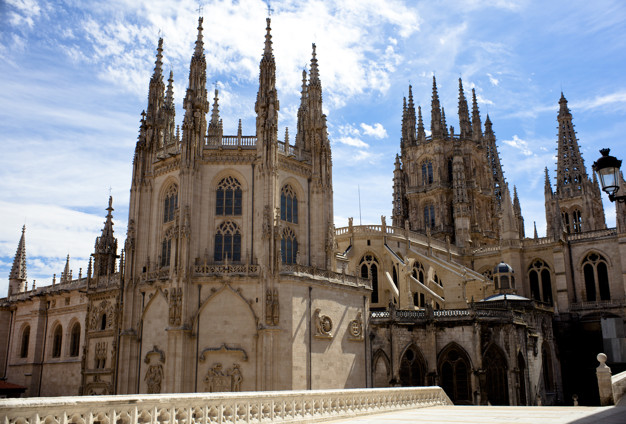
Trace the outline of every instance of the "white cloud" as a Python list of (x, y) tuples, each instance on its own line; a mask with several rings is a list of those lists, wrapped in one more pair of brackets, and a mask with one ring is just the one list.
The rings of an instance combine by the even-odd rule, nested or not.
[(388, 135), (386, 130), (381, 123), (376, 123), (372, 126), (361, 122), (360, 126), (363, 130), (364, 135), (365, 135), (380, 139), (386, 138)]
[(587, 110), (601, 107), (609, 105), (619, 104), (622, 103), (626, 104), (626, 91), (618, 91), (610, 94), (598, 96), (592, 99), (583, 100), (578, 102), (571, 103), (570, 107), (582, 110)]
[(518, 135), (515, 134), (511, 140), (503, 140), (502, 142), (521, 151), (525, 156), (529, 156), (533, 154), (531, 150), (529, 148), (528, 142), (519, 138)]
[(499, 84), (499, 80), (494, 77), (492, 77), (494, 76), (490, 73), (485, 74), (488, 76), (490, 83), (494, 86), (498, 86)]
[(338, 142), (349, 146), (361, 148), (369, 148), (369, 145), (361, 140), (357, 138), (351, 137), (341, 137), (337, 139)]

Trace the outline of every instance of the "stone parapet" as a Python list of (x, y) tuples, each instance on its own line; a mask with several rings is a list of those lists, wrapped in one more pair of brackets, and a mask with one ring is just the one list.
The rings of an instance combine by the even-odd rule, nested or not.
[(260, 392), (172, 394), (156, 395), (129, 395), (86, 397), (33, 398), (0, 400), (0, 424), (16, 423), (31, 424), (45, 422), (85, 424), (96, 421), (123, 424), (170, 422), (175, 419), (179, 423), (253, 423), (274, 422), (293, 423), (326, 421), (384, 412), (453, 404), (441, 387), (414, 387), (407, 388)]

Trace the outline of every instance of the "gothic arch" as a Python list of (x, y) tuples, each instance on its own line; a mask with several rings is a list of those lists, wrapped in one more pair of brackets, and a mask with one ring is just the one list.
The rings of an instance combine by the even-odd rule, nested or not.
[(67, 325), (66, 330), (65, 344), (66, 352), (68, 352), (68, 356), (80, 356), (80, 348), (78, 355), (73, 355), (74, 352), (72, 344), (75, 333), (74, 331), (77, 325), (78, 325), (79, 334), (78, 332), (79, 337), (78, 341), (80, 347), (80, 342), (82, 342), (83, 336), (82, 334), (84, 325), (80, 323), (82, 322), (76, 317), (72, 317)]
[(486, 386), (484, 390), (486, 393), (488, 402), (492, 405), (509, 405), (509, 400), (508, 391), (509, 387), (508, 380), (508, 365), (506, 356), (502, 349), (493, 342), (485, 350), (483, 357), (483, 368), (485, 371)]
[[(248, 191), (248, 182), (245, 176), (239, 171), (234, 168), (228, 168), (222, 170), (213, 176), (210, 183), (211, 190), (215, 190), (219, 184), (224, 178), (231, 177), (235, 178), (239, 183), (241, 187), (242, 192), (245, 193)], [(211, 198), (211, 202), (214, 200)]]
[(55, 358), (60, 358), (62, 354), (63, 334), (63, 327), (59, 320), (55, 320), (53, 324), (50, 326), (51, 330), (50, 335), (50, 357)]
[(595, 253), (602, 257), (607, 264), (609, 268), (613, 268), (613, 264), (610, 255), (600, 249), (594, 248), (586, 251), (581, 255), (579, 260), (577, 264), (578, 271), (582, 271), (583, 265), (587, 257), (591, 254)]
[(282, 179), (279, 183), (279, 187), (282, 191), (283, 186), (290, 185), (293, 189), (298, 199), (298, 203), (304, 202), (306, 198), (306, 194), (302, 187), (300, 183), (295, 177), (291, 176), (287, 176), (286, 178)]
[(580, 272), (582, 273), (585, 297), (587, 301), (607, 300), (611, 300), (610, 277), (610, 269), (612, 268), (609, 257), (607, 255), (600, 253), (596, 250), (592, 250), (583, 255), (580, 264)]
[(216, 298), (219, 294), (226, 290), (228, 290), (240, 298), (240, 299), (247, 307), (257, 327), (259, 323), (259, 319), (251, 305), (252, 300), (247, 300), (242, 294), (240, 289), (234, 289), (227, 281), (220, 288), (213, 292), (203, 301), (193, 319), (192, 326), (195, 329), (198, 320), (202, 312), (212, 300)]
[(380, 298), (379, 293), (379, 273), (381, 270), (381, 262), (373, 252), (368, 250), (364, 254), (360, 256), (360, 259), (356, 266), (355, 275), (365, 278), (369, 278), (370, 272), (372, 276), (372, 284), (371, 303), (378, 303)]
[(29, 323), (23, 323), (20, 329), (19, 334), (20, 334), (19, 355), (20, 358), (27, 358), (29, 354), (30, 346), (30, 339), (31, 327)]
[(142, 313), (141, 317), (141, 321), (143, 321), (146, 313), (151, 306), (156, 300), (157, 296), (162, 296), (165, 302), (167, 303), (168, 299), (167, 293), (163, 292), (162, 288), (157, 288), (144, 307)]
[(470, 358), (466, 351), (460, 345), (455, 342), (451, 342), (440, 351), (438, 358), (438, 370), (440, 385), (455, 404), (472, 404), (472, 389), (471, 376), (472, 366)]
[(420, 350), (415, 343), (411, 342), (405, 348), (400, 356), (400, 384), (403, 386), (424, 386), (426, 383), (426, 374), (428, 369), (426, 360)]
[(373, 356), (372, 365), (372, 371), (373, 387), (379, 388), (380, 387), (389, 387), (391, 378), (391, 367), (389, 358), (385, 352), (381, 349), (378, 349)]
[(526, 270), (529, 286), (530, 298), (536, 300), (552, 304), (554, 300), (553, 291), (553, 284), (554, 280), (551, 265), (543, 259), (537, 257), (530, 261)]

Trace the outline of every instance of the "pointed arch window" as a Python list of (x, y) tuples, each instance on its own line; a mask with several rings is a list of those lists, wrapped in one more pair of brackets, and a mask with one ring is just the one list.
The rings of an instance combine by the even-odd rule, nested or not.
[(441, 385), (446, 393), (455, 404), (471, 404), (471, 387), (470, 372), (471, 368), (469, 360), (466, 354), (457, 346), (453, 346), (447, 350), (441, 357), (439, 365), (439, 373), (441, 377)]
[(551, 274), (549, 266), (542, 260), (538, 259), (531, 264), (528, 269), (528, 273), (530, 286), (531, 298), (535, 300), (541, 301), (546, 303), (553, 304), (552, 288), (551, 281)]
[(170, 265), (172, 245), (172, 241), (171, 238), (166, 238), (162, 240), (160, 265), (162, 267), (169, 267)]
[(238, 180), (231, 176), (228, 176), (220, 181), (216, 190), (216, 215), (220, 216), (237, 215), (242, 215), (242, 190), (241, 185)]
[(27, 327), (23, 329), (20, 348), (20, 358), (27, 358), (28, 356), (29, 345), (30, 333), (30, 326), (26, 326)]
[(70, 341), (70, 356), (75, 357), (79, 355), (80, 341), (80, 334), (81, 328), (78, 322), (73, 325), (71, 332)]
[(61, 325), (57, 325), (53, 333), (52, 357), (57, 358), (61, 357), (62, 335), (62, 327)]
[(286, 228), (283, 232), (283, 236), (281, 240), (281, 258), (283, 263), (288, 264), (295, 264), (297, 256), (298, 248), (298, 243), (297, 238), (294, 232), (291, 228)]
[(420, 282), (420, 283), (425, 284), (424, 275), (425, 277), (425, 271), (423, 266), (420, 262), (416, 261), (414, 263), (412, 274), (414, 278)]
[(432, 161), (428, 160), (422, 163), (422, 181), (423, 185), (425, 185), (432, 184), (434, 179), (433, 174), (433, 170)]
[(416, 346), (412, 345), (405, 351), (400, 363), (400, 379), (401, 385), (405, 387), (412, 386), (423, 386), (425, 382), (426, 367), (422, 356)]
[(596, 253), (589, 253), (583, 262), (583, 273), (584, 277), (587, 301), (591, 301), (602, 300), (611, 300), (608, 272), (608, 266), (606, 260), (603, 256)]
[(379, 264), (377, 259), (374, 255), (370, 254), (365, 254), (362, 258), (359, 264), (360, 272), (361, 277), (366, 279), (371, 277), (372, 283), (371, 303), (374, 304), (379, 302), (378, 284), (378, 274)]
[(582, 220), (581, 211), (575, 208), (572, 212), (571, 216), (573, 231), (574, 233), (578, 233), (582, 232)]
[(484, 354), (483, 359), (483, 367), (485, 370), (485, 374), (488, 402), (492, 405), (509, 405), (508, 388), (508, 368), (506, 359), (500, 348), (496, 347), (495, 345), (491, 345)]
[(296, 193), (291, 185), (288, 184), (282, 187), (281, 194), (281, 220), (296, 224), (298, 223), (298, 203)]
[(173, 221), (175, 216), (175, 211), (177, 207), (178, 193), (178, 189), (176, 184), (172, 184), (166, 192), (164, 200), (164, 217), (163, 222), (166, 223)]
[(215, 243), (214, 260), (219, 262), (227, 260), (235, 262), (239, 262), (241, 259), (241, 232), (237, 224), (231, 221), (226, 221), (219, 226), (215, 235)]
[(431, 228), (431, 229), (435, 227), (435, 210), (434, 205), (428, 205), (424, 207), (424, 220), (425, 228)]

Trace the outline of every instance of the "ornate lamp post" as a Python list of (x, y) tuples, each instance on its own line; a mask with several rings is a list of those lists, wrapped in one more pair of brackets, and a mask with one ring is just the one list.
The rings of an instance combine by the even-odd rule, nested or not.
[(622, 161), (614, 157), (609, 155), (610, 149), (600, 149), (601, 156), (597, 161), (593, 163), (592, 168), (597, 174), (600, 180), (602, 190), (608, 194), (610, 201), (626, 202), (626, 195), (615, 196), (619, 189), (620, 177), (620, 169)]

